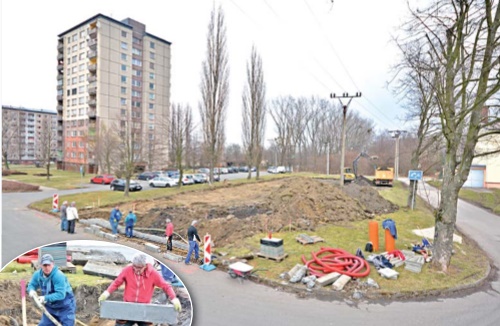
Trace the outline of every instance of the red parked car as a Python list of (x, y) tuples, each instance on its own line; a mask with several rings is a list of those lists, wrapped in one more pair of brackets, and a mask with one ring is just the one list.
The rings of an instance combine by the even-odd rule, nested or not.
[(109, 184), (116, 178), (112, 175), (110, 175), (104, 174), (106, 175), (98, 175), (90, 179), (91, 184), (92, 183), (99, 184)]

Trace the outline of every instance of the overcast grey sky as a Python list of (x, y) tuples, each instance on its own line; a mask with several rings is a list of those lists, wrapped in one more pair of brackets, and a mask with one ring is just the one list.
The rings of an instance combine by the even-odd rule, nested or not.
[[(390, 79), (389, 68), (395, 61), (396, 50), (390, 39), (406, 13), (406, 1), (396, 0), (335, 0), (333, 4), (330, 0), (227, 0), (209, 1), (205, 0), (121, 1), (73, 1), (5, 0), (1, 2), (2, 30), (2, 104), (35, 108), (56, 109), (56, 75), (57, 35), (98, 13), (120, 20), (130, 17), (145, 24), (148, 32), (172, 42), (171, 51), (172, 76), (171, 101), (182, 103), (189, 103), (198, 117), (199, 90), (201, 63), (205, 56), (205, 42), (210, 12), (214, 5), (221, 5), (225, 13), (230, 64), (230, 99), (227, 123), (227, 143), (241, 143), (241, 95), (244, 84), (246, 66), (253, 43), (263, 59), (268, 99), (283, 95), (304, 96), (317, 95), (328, 99), (330, 92), (363, 92), (362, 98), (353, 100), (350, 109), (358, 111), (362, 116), (373, 120), (379, 130), (403, 128), (396, 116), (402, 116), (401, 109), (385, 86)], [(269, 117), (266, 139), (273, 136), (272, 124)]]

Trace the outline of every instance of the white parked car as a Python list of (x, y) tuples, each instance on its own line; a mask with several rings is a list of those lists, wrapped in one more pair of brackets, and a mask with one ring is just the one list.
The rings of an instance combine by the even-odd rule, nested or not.
[(267, 172), (273, 174), (278, 173), (277, 171), (277, 167), (273, 166), (270, 166), (267, 170)]
[(285, 166), (278, 166), (276, 169), (276, 173), (286, 173), (286, 169)]
[(178, 185), (178, 180), (172, 178), (164, 177), (155, 177), (149, 181), (149, 185), (152, 187), (173, 187)]

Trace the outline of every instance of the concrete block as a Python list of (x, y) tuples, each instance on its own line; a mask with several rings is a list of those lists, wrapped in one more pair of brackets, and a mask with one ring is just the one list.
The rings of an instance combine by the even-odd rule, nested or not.
[(153, 252), (159, 253), (160, 251), (160, 247), (155, 245), (151, 243), (146, 243), (144, 244), (146, 249), (147, 250)]
[(84, 233), (87, 233), (94, 234), (94, 231), (89, 227), (85, 227), (84, 229)]
[(95, 234), (100, 237), (104, 238), (107, 233), (102, 231), (97, 231)]
[(89, 275), (100, 276), (109, 278), (114, 280), (120, 273), (125, 266), (117, 266), (109, 264), (104, 264), (99, 262), (93, 261), (88, 261), (83, 268), (83, 273)]
[(332, 287), (334, 290), (341, 291), (344, 287), (352, 278), (349, 276), (345, 275), (341, 275), (333, 284)]
[(293, 277), (299, 270), (303, 265), (299, 264), (296, 264), (288, 273), (289, 279)]
[(109, 240), (116, 241), (118, 240), (118, 236), (113, 234), (107, 233), (106, 234), (105, 232), (104, 237)]
[(169, 252), (165, 253), (164, 253), (163, 257), (171, 261), (178, 262), (180, 262), (184, 260), (186, 258), (172, 253), (167, 253)]
[(335, 272), (333, 272), (321, 277), (316, 280), (316, 283), (321, 286), (326, 286), (331, 284), (335, 282), (342, 274)]
[(177, 313), (174, 309), (173, 305), (169, 304), (165, 305), (132, 303), (130, 302), (102, 301), (100, 308), (100, 317), (107, 319), (116, 319), (157, 323), (173, 325), (177, 325)]
[(398, 272), (393, 270), (389, 268), (382, 268), (378, 270), (378, 273), (383, 277), (387, 279), (397, 279), (397, 278), (399, 274)]

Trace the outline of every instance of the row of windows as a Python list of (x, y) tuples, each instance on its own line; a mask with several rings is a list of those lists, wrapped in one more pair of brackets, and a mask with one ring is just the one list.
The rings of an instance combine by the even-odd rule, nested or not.
[(70, 152), (66, 152), (66, 157), (76, 158), (77, 157), (77, 153), (79, 158), (83, 159), (85, 154), (83, 153)]
[(78, 144), (79, 149), (80, 148), (84, 148), (85, 146), (84, 142), (81, 141), (77, 143), (78, 142), (74, 141), (72, 142), (68, 142), (66, 143), (66, 147), (71, 147), (76, 148)]
[[(71, 131), (67, 131), (66, 134), (67, 137), (71, 137), (84, 136), (85, 134), (86, 133), (82, 130), (78, 131), (75, 130)], [(77, 120), (73, 121), (71, 122), (77, 122), (75, 121)]]
[(68, 65), (73, 63), (77, 63), (75, 62), (85, 60), (87, 59), (86, 52), (83, 52), (78, 55), (73, 55), (72, 57), (68, 57), (67, 59), (67, 63)]
[(86, 30), (81, 30), (78, 36), (78, 33), (75, 33), (70, 36), (67, 37), (67, 42), (69, 43), (78, 41), (79, 37), (81, 38), (79, 39), (85, 39), (86, 35), (87, 35), (87, 31)]

